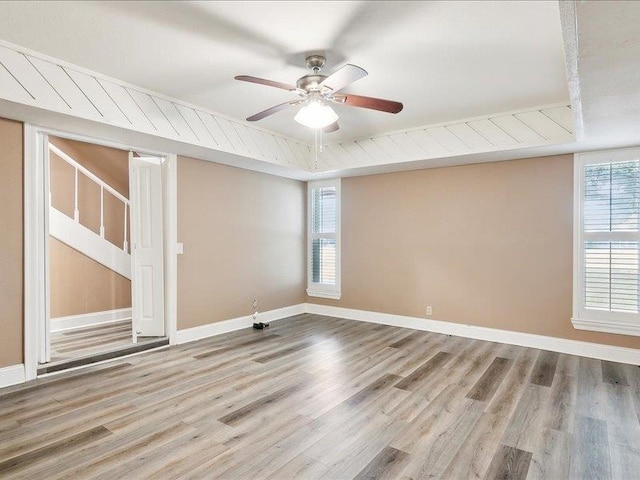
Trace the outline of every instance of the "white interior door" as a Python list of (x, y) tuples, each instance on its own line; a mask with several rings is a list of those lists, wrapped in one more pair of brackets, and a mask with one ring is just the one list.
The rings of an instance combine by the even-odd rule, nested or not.
[(146, 157), (134, 157), (130, 151), (129, 158), (131, 221), (132, 299), (133, 341), (142, 336), (165, 336), (164, 307), (163, 242), (162, 174), (160, 158)]

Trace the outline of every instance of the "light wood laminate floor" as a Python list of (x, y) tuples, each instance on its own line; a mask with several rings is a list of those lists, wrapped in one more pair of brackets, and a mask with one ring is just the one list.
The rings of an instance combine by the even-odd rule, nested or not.
[(116, 349), (132, 345), (132, 324), (130, 319), (111, 323), (80, 328), (51, 333), (51, 361), (55, 362), (63, 360), (67, 360), (103, 352), (112, 349)]
[(0, 391), (0, 478), (57, 479), (255, 479), (366, 479), (481, 478), (499, 479), (637, 479), (640, 474), (640, 367), (532, 349), (313, 315), (303, 315), (273, 323), (267, 331), (248, 329), (180, 346), (159, 350)]
[[(122, 349), (133, 345), (132, 332), (132, 319), (128, 319), (101, 325), (97, 325), (51, 333), (51, 362), (57, 362), (95, 355), (108, 351)], [(142, 343), (156, 341), (159, 337), (138, 337), (138, 343)]]
[(92, 363), (148, 349), (158, 344), (168, 343), (167, 337), (138, 337), (137, 343), (133, 344), (132, 331), (132, 319), (97, 325), (51, 333), (51, 362), (39, 366), (38, 373), (45, 373)]

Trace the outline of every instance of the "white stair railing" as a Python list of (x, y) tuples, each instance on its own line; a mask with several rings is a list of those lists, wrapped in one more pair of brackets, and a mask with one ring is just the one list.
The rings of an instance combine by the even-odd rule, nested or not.
[(105, 239), (104, 210), (104, 200), (105, 190), (110, 194), (123, 203), (124, 211), (124, 236), (122, 246), (122, 250), (128, 253), (128, 218), (129, 200), (109, 185), (87, 169), (74, 160), (74, 159), (54, 145), (49, 142), (49, 150), (74, 168), (74, 215), (73, 219), (76, 223), (80, 223), (80, 216), (78, 200), (78, 175), (82, 174), (98, 185), (100, 186), (100, 225), (99, 234), (101, 238)]

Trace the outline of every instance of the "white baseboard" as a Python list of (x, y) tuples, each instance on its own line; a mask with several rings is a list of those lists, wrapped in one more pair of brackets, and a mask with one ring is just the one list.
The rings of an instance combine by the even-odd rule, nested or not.
[(348, 319), (413, 329), (495, 342), (534, 348), (563, 353), (636, 365), (640, 365), (640, 349), (635, 349), (559, 338), (519, 332), (421, 318), (382, 313), (306, 303), (305, 312), (310, 313), (331, 316)]
[(84, 327), (112, 323), (132, 318), (132, 308), (120, 309), (98, 312), (63, 317), (51, 318), (51, 332), (57, 332)]
[[(251, 327), (254, 321), (252, 315), (245, 316), (204, 325), (186, 329), (178, 330), (176, 336), (177, 340), (177, 344), (181, 344), (198, 340), (230, 332), (244, 328)], [(305, 303), (281, 308), (259, 313), (258, 321), (268, 323), (299, 314), (305, 313)]]
[(14, 365), (0, 368), (0, 388), (6, 387), (22, 383), (26, 381), (24, 364)]

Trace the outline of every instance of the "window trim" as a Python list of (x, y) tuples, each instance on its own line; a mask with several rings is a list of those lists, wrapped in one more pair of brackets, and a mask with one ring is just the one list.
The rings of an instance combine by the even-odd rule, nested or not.
[[(341, 299), (341, 179), (338, 178), (324, 180), (312, 181), (307, 182), (307, 287), (306, 292), (309, 296), (322, 298), (337, 299)], [(336, 234), (330, 234), (330, 239), (335, 235), (336, 245), (336, 281), (335, 285), (323, 285), (312, 281), (312, 242), (314, 238), (312, 234), (312, 192), (314, 188), (336, 187)]]
[(583, 200), (584, 190), (584, 177), (585, 165), (636, 160), (640, 159), (640, 148), (621, 149), (574, 154), (573, 236), (573, 314), (571, 319), (573, 326), (577, 329), (617, 334), (640, 336), (640, 313), (608, 312), (584, 308), (584, 264), (583, 260), (584, 234), (583, 230), (584, 210)]

